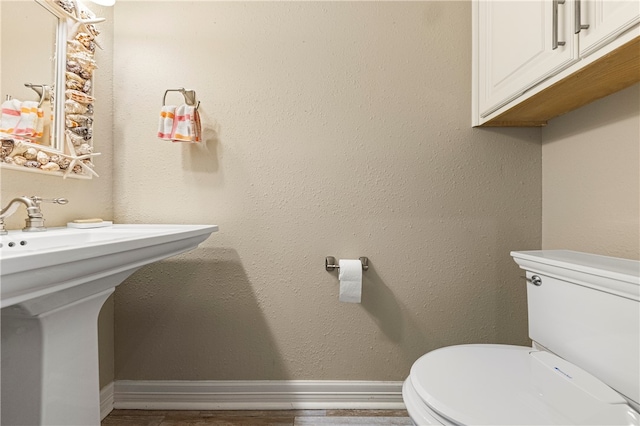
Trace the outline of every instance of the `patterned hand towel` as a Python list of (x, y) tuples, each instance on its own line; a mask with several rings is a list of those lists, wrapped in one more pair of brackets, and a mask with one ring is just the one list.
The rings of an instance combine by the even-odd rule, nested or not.
[(43, 136), (44, 126), (45, 125), (44, 110), (41, 108), (37, 108), (37, 117), (35, 131), (35, 135), (33, 135), (37, 138), (41, 138)]
[(32, 137), (36, 136), (38, 123), (38, 102), (32, 101), (22, 101), (20, 109), (20, 119), (12, 134)]
[(176, 105), (166, 105), (161, 108), (158, 132), (157, 136), (162, 139), (168, 141), (172, 140), (172, 134), (174, 126), (174, 118), (176, 110)]
[(9, 134), (13, 134), (14, 130), (18, 125), (20, 121), (21, 115), (20, 108), (21, 110), (21, 102), (16, 99), (12, 99), (6, 101), (2, 103), (0, 121), (0, 131)]
[(176, 113), (174, 121), (174, 130), (171, 139), (175, 142), (200, 142), (201, 138), (201, 127), (199, 114), (195, 106), (183, 104), (176, 109)]

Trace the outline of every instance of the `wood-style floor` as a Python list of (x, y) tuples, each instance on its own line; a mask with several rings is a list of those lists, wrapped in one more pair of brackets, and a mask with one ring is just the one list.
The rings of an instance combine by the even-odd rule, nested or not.
[(245, 411), (167, 411), (139, 410), (114, 410), (101, 422), (102, 426), (176, 426), (180, 425), (197, 426), (302, 426), (351, 426), (356, 425), (363, 426), (376, 425), (393, 426), (397, 425), (408, 426), (412, 425), (406, 410), (289, 410)]

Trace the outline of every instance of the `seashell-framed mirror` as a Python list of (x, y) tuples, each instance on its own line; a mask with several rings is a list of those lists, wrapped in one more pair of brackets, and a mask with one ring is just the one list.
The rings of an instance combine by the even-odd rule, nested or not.
[[(2, 0), (0, 6), (2, 53), (2, 76), (0, 83), (3, 98), (0, 122), (0, 168), (84, 179), (97, 177), (92, 160), (97, 154), (93, 147), (93, 91), (94, 71), (97, 67), (95, 59), (95, 50), (100, 48), (98, 40), (99, 31), (96, 24), (105, 20), (97, 16), (79, 0), (54, 0), (10, 1)], [(35, 68), (51, 69), (36, 77), (28, 73)], [(27, 59), (29, 54), (39, 57), (39, 63), (35, 65)], [(26, 33), (29, 39), (26, 47), (22, 37)], [(17, 93), (21, 98), (14, 98), (12, 93)], [(33, 34), (28, 31), (24, 28), (33, 28)], [(41, 24), (34, 25), (36, 18)], [(45, 34), (37, 33), (43, 29)], [(41, 46), (44, 40), (46, 47)]]

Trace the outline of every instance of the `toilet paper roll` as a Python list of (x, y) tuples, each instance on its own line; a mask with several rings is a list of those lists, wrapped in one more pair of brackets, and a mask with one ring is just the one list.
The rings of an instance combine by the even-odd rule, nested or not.
[(348, 259), (339, 259), (339, 272), (340, 288), (339, 301), (351, 303), (361, 303), (362, 285), (362, 263), (360, 260)]

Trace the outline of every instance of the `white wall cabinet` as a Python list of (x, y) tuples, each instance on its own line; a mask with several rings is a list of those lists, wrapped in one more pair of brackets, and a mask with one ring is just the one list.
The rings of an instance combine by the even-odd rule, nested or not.
[[(640, 80), (640, 2), (633, 0), (542, 0), (520, 1), (498, 0), (473, 0), (473, 126), (542, 126), (548, 119), (624, 88)], [(580, 71), (585, 87), (576, 87), (575, 77)], [(623, 68), (619, 74), (617, 67)]]
[(627, 0), (621, 1), (609, 0), (587, 1), (583, 0), (581, 9), (580, 23), (589, 25), (589, 28), (580, 31), (579, 36), (579, 48), (581, 57), (585, 57), (613, 41), (618, 37), (631, 29), (640, 22), (640, 2), (637, 0)]
[[(577, 61), (578, 56), (577, 39), (571, 30), (571, 11), (567, 13), (566, 8), (573, 9), (573, 2), (566, 2), (562, 5), (555, 1), (478, 1), (478, 38), (479, 58), (478, 77), (480, 88), (478, 101), (480, 117), (484, 118), (523, 94), (527, 89), (552, 76)], [(559, 38), (555, 50), (552, 45), (554, 33)], [(554, 17), (553, 10), (555, 5), (558, 15)]]

